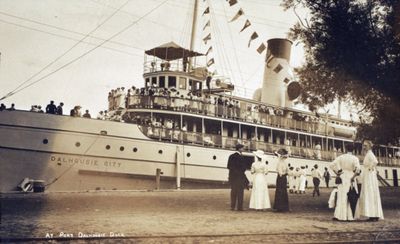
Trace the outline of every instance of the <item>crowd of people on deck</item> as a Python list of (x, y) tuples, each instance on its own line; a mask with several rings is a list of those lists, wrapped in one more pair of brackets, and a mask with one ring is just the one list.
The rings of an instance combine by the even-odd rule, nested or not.
[(163, 88), (153, 87), (137, 88), (133, 86), (126, 91), (124, 87), (111, 90), (108, 95), (108, 107), (109, 111), (127, 108), (153, 108), (189, 112), (202, 114), (256, 123), (273, 125), (279, 127), (294, 128), (315, 133), (325, 133), (325, 122), (318, 114), (312, 115), (287, 110), (282, 108), (247, 102), (236, 100), (234, 98), (218, 94), (204, 93), (187, 91), (183, 92), (173, 88)]
[[(330, 170), (336, 175), (335, 180), (336, 185), (331, 193), (328, 203), (329, 208), (334, 208), (334, 215), (333, 220), (338, 221), (349, 221), (358, 220), (377, 221), (380, 219), (384, 219), (380, 195), (377, 166), (379, 162), (371, 150), (373, 145), (371, 141), (366, 140), (363, 144), (363, 151), (365, 155), (361, 168), (359, 160), (353, 153), (354, 146), (351, 144), (346, 145), (346, 154), (341, 155), (329, 164)], [(230, 203), (231, 210), (243, 211), (243, 197), (244, 191), (251, 182), (251, 193), (249, 205), (249, 209), (261, 211), (273, 208), (276, 212), (290, 212), (288, 192), (295, 192), (304, 193), (306, 180), (305, 167), (295, 169), (288, 164), (289, 155), (287, 150), (283, 148), (275, 152), (277, 159), (276, 169), (277, 174), (274, 204), (271, 205), (266, 177), (269, 171), (268, 166), (268, 161), (264, 159), (265, 153), (261, 150), (254, 151), (254, 161), (251, 166), (252, 180), (249, 181), (245, 174), (247, 167), (246, 161), (242, 153), (244, 146), (240, 141), (236, 146), (236, 152), (230, 155), (227, 165), (229, 171), (228, 180), (231, 187)], [(327, 167), (323, 175), (318, 169), (318, 165), (315, 165), (311, 171), (314, 187), (312, 195), (320, 195), (319, 188), (320, 182), (324, 177), (327, 187), (329, 187), (330, 175)]]

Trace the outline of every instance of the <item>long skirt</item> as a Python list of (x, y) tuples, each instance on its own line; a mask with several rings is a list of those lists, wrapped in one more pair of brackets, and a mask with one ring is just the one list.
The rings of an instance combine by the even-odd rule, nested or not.
[(254, 209), (266, 209), (271, 208), (271, 207), (268, 188), (266, 179), (264, 173), (256, 173), (254, 177), (253, 183), (253, 187), (251, 193), (249, 208)]
[(282, 212), (289, 211), (289, 205), (287, 189), (287, 179), (286, 175), (282, 176), (277, 175), (276, 187), (275, 198), (274, 207), (277, 211)]

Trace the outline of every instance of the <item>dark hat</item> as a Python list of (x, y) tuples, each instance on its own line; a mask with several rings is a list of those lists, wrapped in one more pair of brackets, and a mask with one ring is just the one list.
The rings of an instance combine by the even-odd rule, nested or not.
[(275, 154), (275, 155), (279, 157), (288, 157), (288, 151), (286, 149), (282, 148), (277, 151), (273, 153)]
[(235, 147), (236, 147), (236, 151), (237, 150), (244, 147), (244, 145), (242, 143), (238, 142)]

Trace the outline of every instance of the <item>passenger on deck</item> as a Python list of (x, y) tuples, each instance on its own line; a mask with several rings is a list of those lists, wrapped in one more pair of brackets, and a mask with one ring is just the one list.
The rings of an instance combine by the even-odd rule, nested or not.
[(125, 103), (126, 105), (126, 94), (124, 89), (126, 88), (122, 87), (121, 88), (118, 101), (118, 107), (116, 108), (126, 108)]
[(38, 113), (44, 113), (44, 112), (39, 104), (38, 109)]
[(210, 92), (211, 84), (212, 76), (210, 75), (209, 74), (206, 78), (206, 86), (209, 92)]
[(88, 109), (87, 111), (86, 109), (85, 114), (83, 114), (83, 117), (86, 118), (91, 118), (91, 116)]
[(57, 110), (57, 108), (55, 104), (54, 105), (54, 101), (50, 101), (50, 105), (49, 103), (46, 107), (46, 113), (51, 114), (56, 114)]
[(189, 64), (187, 56), (184, 56), (182, 60), (183, 68), (183, 72), (186, 72), (188, 67), (188, 63)]
[(317, 141), (317, 143), (314, 148), (315, 148), (314, 155), (315, 158), (319, 160), (321, 160), (321, 146)]
[(2, 111), (6, 109), (6, 107), (2, 102), (0, 106), (0, 111)]
[(75, 106), (72, 110), (71, 108), (70, 115), (70, 116), (75, 117), (81, 117), (80, 110), (81, 106), (77, 105), (79, 106)]
[(104, 118), (105, 120), (109, 120), (110, 118), (110, 116), (107, 110), (104, 110)]
[(98, 115), (97, 114), (97, 119), (102, 120), (106, 119), (104, 117), (103, 111), (100, 111)]
[(6, 109), (9, 111), (14, 111), (15, 109), (15, 105), (16, 104), (12, 103), (10, 108)]
[(58, 107), (57, 105), (57, 113), (56, 111), (57, 115), (63, 115), (63, 107), (64, 103), (62, 102), (61, 101)]
[(108, 98), (108, 109), (111, 110), (113, 109), (113, 94), (114, 90), (112, 89), (110, 93), (109, 91)]

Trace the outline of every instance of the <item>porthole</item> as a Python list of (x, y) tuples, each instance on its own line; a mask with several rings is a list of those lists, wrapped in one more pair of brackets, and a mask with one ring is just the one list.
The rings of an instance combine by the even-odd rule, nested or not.
[(213, 159), (213, 160), (217, 160), (215, 159), (217, 158), (214, 154)]
[(189, 153), (187, 153), (187, 157), (190, 157), (192, 155)]
[(137, 152), (138, 150), (135, 146), (133, 149), (133, 152)]
[(81, 143), (80, 145), (80, 142), (76, 142), (75, 145), (76, 147), (80, 147)]
[(108, 150), (111, 148), (110, 145), (107, 145), (106, 148)]
[(44, 139), (43, 142), (43, 144), (48, 144), (48, 139)]
[(122, 145), (120, 148), (120, 151), (124, 151), (124, 147)]
[(161, 154), (164, 152), (161, 150), (159, 150), (158, 153)]

